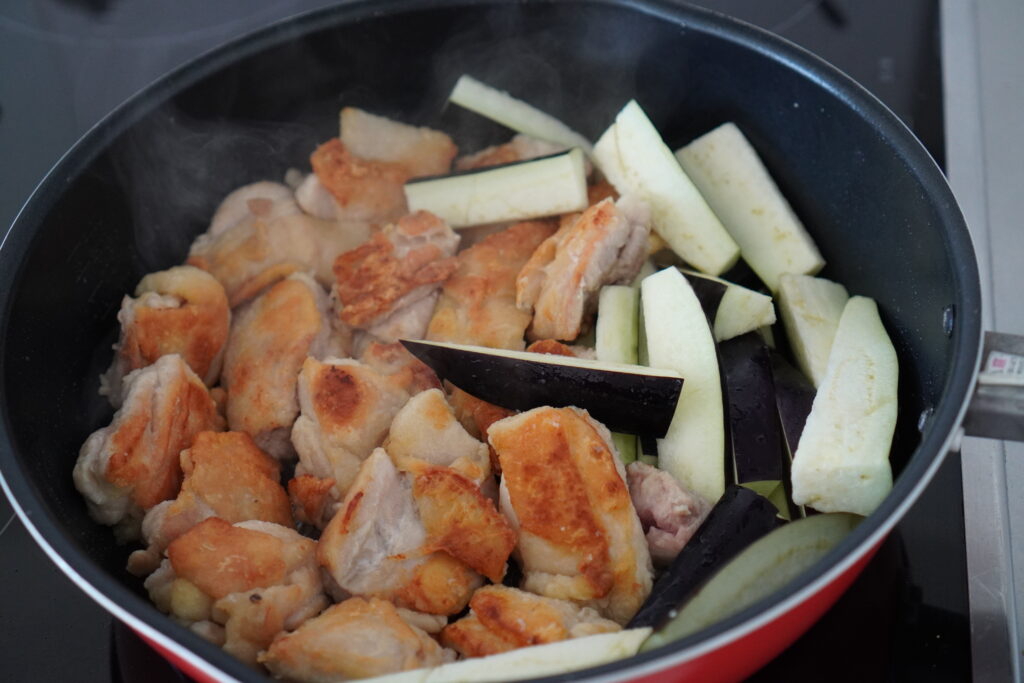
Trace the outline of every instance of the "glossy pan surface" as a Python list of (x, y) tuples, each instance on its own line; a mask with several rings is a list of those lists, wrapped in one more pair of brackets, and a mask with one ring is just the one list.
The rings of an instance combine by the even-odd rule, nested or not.
[(521, 96), (595, 139), (629, 98), (637, 98), (673, 149), (728, 119), (742, 128), (813, 235), (829, 264), (822, 274), (877, 300), (900, 357), (900, 409), (893, 459), (898, 476), (893, 492), (876, 512), (827, 557), (791, 587), (720, 624), (666, 648), (592, 672), (614, 678), (646, 673), (710, 648), (802, 599), (803, 595), (864, 555), (909, 506), (945, 454), (973, 382), (979, 347), (980, 294), (974, 256), (962, 218), (939, 170), (906, 128), (879, 102), (837, 71), (783, 40), (712, 13), (663, 2), (496, 2), (406, 1), (349, 3), (281, 24), (215, 51), (152, 85), (104, 120), (65, 156), (35, 192), (0, 247), (0, 465), (6, 488), (36, 538), (78, 584), (91, 587), (102, 603), (165, 645), (177, 641), (232, 678), (257, 680), (260, 676), (158, 613), (123, 567), (129, 548), (117, 546), (109, 529), (93, 523), (71, 481), (71, 469), (86, 435), (109, 422), (111, 409), (97, 393), (98, 376), (109, 362), (120, 300), (145, 273), (180, 263), (223, 195), (247, 181), (281, 177), (288, 167), (308, 168), (308, 155), (317, 143), (337, 134), (337, 110), (347, 104), (415, 123), (445, 127), (466, 152), (508, 134), (443, 104), (456, 76), (465, 72)]

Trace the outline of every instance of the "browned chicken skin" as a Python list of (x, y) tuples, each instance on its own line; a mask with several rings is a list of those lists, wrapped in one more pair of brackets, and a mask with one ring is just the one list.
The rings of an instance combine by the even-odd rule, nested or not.
[(392, 162), (366, 160), (355, 156), (340, 139), (335, 138), (319, 146), (311, 156), (310, 162), (317, 179), (333, 197), (337, 205), (336, 217), (346, 220), (379, 223), (395, 220), (407, 212), (404, 190), (404, 184), (410, 177), (410, 172), (404, 165)]
[(590, 207), (574, 220), (566, 220), (558, 232), (541, 245), (520, 272), (517, 282), (517, 305), (525, 311), (533, 310), (533, 319), (529, 333), (532, 339), (574, 340), (579, 334), (585, 315), (593, 310), (601, 286), (631, 281), (638, 271), (647, 253), (647, 236), (649, 232), (649, 209), (637, 199), (626, 197), (614, 203), (609, 197)]
[(114, 415), (110, 425), (93, 433), (82, 446), (74, 470), (74, 484), (86, 499), (91, 516), (102, 524), (117, 525), (119, 534), (124, 540), (137, 538), (143, 513), (159, 503), (177, 495), (182, 478), (179, 455), (201, 431), (222, 429), (223, 423), (204, 384), (178, 355), (168, 355), (126, 377), (124, 383), (125, 400), (122, 406)]
[(352, 154), (367, 160), (390, 162), (403, 166), (408, 172), (410, 177), (441, 175), (449, 172), (453, 158), (457, 155), (458, 149), (449, 136), (439, 131), (424, 127), (418, 127), (390, 120), (353, 107), (344, 107), (340, 114), (341, 141)]
[(268, 647), (278, 633), (296, 628), (307, 619), (319, 613), (327, 604), (315, 559), (316, 542), (302, 536), (292, 529), (263, 521), (248, 521), (233, 525), (216, 517), (204, 521), (168, 545), (166, 562), (144, 582), (156, 605), (200, 632), (214, 638), (229, 652), (249, 664), (255, 664), (258, 653)]
[(277, 677), (314, 683), (324, 683), (364, 678), (420, 668), (437, 666), (453, 659), (455, 655), (443, 648), (424, 631), (404, 620), (400, 612), (390, 602), (372, 598), (368, 600), (359, 597), (346, 600), (329, 608), (320, 615), (306, 622), (294, 632), (280, 635), (258, 659)]
[(320, 563), (335, 582), (332, 591), (336, 597), (361, 596), (387, 599), (402, 607), (431, 614), (455, 614), (467, 604), (472, 593), (482, 582), (481, 578), (464, 564), (443, 551), (434, 552), (427, 546), (427, 532), (421, 519), (412, 492), (412, 476), (399, 472), (383, 449), (377, 449), (365, 460), (342, 505), (321, 536), (317, 553)]
[(235, 315), (226, 353), (223, 380), (228, 395), (227, 410), (228, 425), (232, 430), (249, 432), (258, 446), (278, 459), (291, 457), (294, 452), (290, 440), (290, 430), (299, 410), (296, 389), (299, 371), (308, 355), (323, 356), (329, 352), (331, 331), (326, 296), (318, 285), (305, 275), (294, 275), (277, 283)]
[(121, 405), (123, 377), (132, 371), (150, 365), (163, 355), (179, 354), (194, 372), (209, 386), (214, 384), (219, 376), (230, 323), (230, 311), (226, 294), (218, 281), (208, 273), (190, 266), (180, 266), (144, 276), (136, 288), (134, 297), (124, 297), (118, 319), (121, 325), (121, 333), (112, 365), (102, 379), (101, 393), (106, 393), (115, 407)]
[[(394, 416), (409, 398), (407, 393), (389, 382), (387, 378), (359, 361), (331, 359), (322, 362), (310, 357), (303, 363), (298, 382), (298, 395), (301, 413), (292, 428), (291, 439), (299, 457), (295, 480), (289, 484), (289, 490), (303, 521), (322, 528), (333, 515), (355, 477), (363, 460), (384, 440)], [(331, 485), (315, 483), (309, 479), (331, 480)]]
[(142, 522), (142, 535), (149, 548), (133, 552), (128, 561), (129, 571), (138, 575), (148, 574), (156, 568), (167, 545), (200, 522), (211, 517), (218, 517), (232, 523), (250, 520), (262, 520), (289, 527), (293, 524), (288, 498), (279, 482), (279, 467), (277, 462), (261, 451), (247, 434), (240, 432), (202, 432), (197, 435), (190, 448), (181, 452), (180, 461), (184, 476), (180, 492), (174, 500), (161, 503), (149, 510)]
[(503, 474), (501, 507), (518, 533), (517, 552), (522, 560), (525, 590), (595, 607), (602, 615), (624, 624), (635, 614), (651, 590), (653, 571), (641, 524), (630, 500), (622, 466), (612, 450), (609, 431), (580, 409), (542, 407), (503, 420), (490, 426), (489, 438), (500, 460)]
[(486, 656), (518, 648), (560, 641), (572, 638), (622, 630), (616, 622), (602, 618), (594, 609), (579, 606), (569, 601), (552, 599), (510, 587), (494, 585), (477, 590), (470, 602), (471, 614), (446, 627), (442, 633), (442, 642), (466, 657)]
[(515, 304), (517, 275), (538, 246), (555, 232), (555, 224), (550, 221), (530, 221), (516, 224), (483, 240), (458, 254), (456, 271), (444, 284), (426, 335), (427, 339), (518, 350), (524, 348), (524, 334), (531, 318), (529, 312), (518, 309)]
[(403, 217), (396, 223), (387, 226), (368, 242), (339, 256), (333, 265), (336, 278), (334, 293), (341, 305), (340, 318), (348, 325), (366, 330), (385, 343), (394, 342), (401, 338), (422, 338), (430, 319), (439, 287), (456, 269), (455, 252), (460, 239), (443, 220), (428, 212), (421, 211)]

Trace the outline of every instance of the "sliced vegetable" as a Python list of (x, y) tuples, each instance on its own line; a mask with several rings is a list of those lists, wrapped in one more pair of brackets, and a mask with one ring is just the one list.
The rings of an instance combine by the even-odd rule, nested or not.
[[(629, 286), (611, 285), (602, 288), (599, 295), (595, 350), (597, 361), (631, 364), (636, 365), (638, 357), (639, 290)], [(637, 457), (637, 438), (634, 434), (613, 433), (612, 437), (620, 458), (624, 464), (632, 463)]]
[(529, 679), (560, 674), (592, 667), (634, 655), (651, 631), (648, 627), (599, 634), (517, 649), (494, 655), (470, 658), (429, 669), (421, 669), (373, 678), (374, 683), (477, 683)]
[(659, 467), (671, 473), (681, 484), (712, 502), (717, 501), (725, 487), (724, 447), (725, 439), (722, 394), (715, 343), (703, 310), (692, 288), (678, 270), (669, 267), (643, 280), (641, 294), (650, 367), (674, 370), (686, 378), (669, 431), (658, 443)]
[(696, 588), (718, 569), (749, 545), (777, 527), (780, 522), (774, 505), (758, 494), (742, 486), (730, 486), (711, 510), (703, 523), (655, 584), (648, 599), (629, 623), (630, 627), (651, 626), (657, 628), (663, 625)]
[(461, 75), (449, 97), (449, 101), (497, 122), (515, 131), (546, 141), (571, 147), (579, 147), (589, 155), (592, 150), (592, 145), (585, 137), (573, 130), (556, 118), (519, 99), (485, 84), (467, 75)]
[(862, 515), (870, 514), (892, 488), (892, 474), (889, 457), (897, 413), (898, 368), (896, 354), (879, 316), (876, 303), (870, 298), (855, 296), (846, 304), (836, 333), (824, 378), (817, 392), (794, 458), (791, 472), (794, 502), (824, 512), (850, 512)]
[(406, 198), (410, 211), (425, 210), (436, 214), (454, 228), (508, 221), (516, 221), (582, 210), (588, 206), (586, 176), (583, 153), (577, 148), (556, 155), (468, 171), (452, 175), (410, 180), (404, 185)]
[(668, 624), (645, 641), (640, 651), (648, 651), (696, 632), (747, 608), (768, 595), (783, 588), (825, 555), (856, 527), (861, 518), (851, 514), (828, 514), (814, 516), (783, 525), (753, 543), (723, 567), (699, 589)]
[[(722, 279), (688, 270), (683, 271), (700, 298), (710, 319), (714, 319), (714, 333), (716, 341), (723, 341), (774, 323), (776, 319), (775, 309), (771, 297), (767, 295)], [(712, 310), (710, 306), (712, 299), (703, 297), (701, 291), (713, 293), (721, 291), (717, 304)]]
[(781, 499), (782, 504), (777, 506), (780, 511), (788, 510), (783, 483), (786, 473), (777, 413), (770, 355), (767, 346), (755, 331), (719, 344), (719, 354), (726, 391), (734, 483), (746, 486), (775, 502)]
[(824, 266), (824, 260), (809, 234), (786, 200), (749, 142), (733, 123), (726, 123), (697, 139), (676, 152), (676, 158), (740, 248), (742, 256), (773, 292), (778, 290), (779, 276), (784, 273), (814, 274)]
[(572, 357), (436, 342), (402, 340), (403, 345), (418, 358), (432, 368), (441, 379), (484, 401), (513, 410), (526, 410), (541, 406), (565, 407), (570, 405), (585, 409), (596, 419), (615, 431), (663, 436), (669, 428), (684, 383), (680, 375), (672, 370), (659, 370), (633, 365), (602, 362)]
[(699, 301), (712, 328), (714, 327), (720, 304), (729, 286), (727, 282), (710, 276), (704, 276), (694, 273), (686, 273), (687, 279)]
[(824, 376), (837, 326), (849, 296), (844, 286), (826, 279), (801, 275), (785, 274), (780, 277), (778, 295), (781, 316), (794, 357), (799, 367), (811, 380), (815, 387), (819, 386)]
[(594, 159), (608, 179), (620, 194), (638, 194), (650, 204), (654, 229), (676, 253), (699, 270), (717, 275), (732, 266), (739, 256), (739, 249), (665, 144), (657, 130), (637, 103), (631, 100), (618, 114), (614, 123), (602, 136), (594, 148)]
[(778, 353), (772, 353), (771, 357), (776, 406), (785, 443), (791, 454), (796, 452), (806, 421), (811, 409), (816, 391), (808, 378), (795, 368)]

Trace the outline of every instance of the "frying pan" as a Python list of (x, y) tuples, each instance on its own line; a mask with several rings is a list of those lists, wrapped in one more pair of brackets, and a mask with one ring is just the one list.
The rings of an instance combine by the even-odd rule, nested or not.
[(338, 109), (347, 103), (413, 123), (446, 127), (467, 151), (508, 135), (442, 105), (455, 77), (465, 72), (523, 97), (595, 139), (627, 99), (637, 98), (673, 148), (730, 119), (744, 131), (815, 238), (828, 263), (822, 274), (876, 300), (900, 358), (899, 417), (893, 447), (896, 486), (880, 507), (830, 553), (785, 588), (718, 624), (655, 651), (586, 671), (592, 680), (736, 680), (754, 671), (798, 637), (839, 597), (925, 486), (953, 444), (974, 386), (981, 345), (979, 281), (975, 258), (962, 217), (939, 169), (902, 123), (877, 100), (838, 71), (786, 41), (720, 15), (659, 0), (526, 1), (464, 0), (397, 0), (349, 3), (278, 24), (206, 55), (153, 84), (107, 117), (70, 150), (34, 192), (0, 247), (0, 465), (5, 490), (32, 536), (75, 583), (200, 680), (261, 680), (261, 676), (159, 613), (124, 567), (128, 549), (116, 544), (110, 530), (91, 521), (70, 476), (81, 442), (111, 418), (111, 409), (97, 393), (98, 376), (109, 362), (120, 298), (147, 272), (180, 263), (221, 198), (238, 185), (304, 167), (315, 144), (336, 134)]

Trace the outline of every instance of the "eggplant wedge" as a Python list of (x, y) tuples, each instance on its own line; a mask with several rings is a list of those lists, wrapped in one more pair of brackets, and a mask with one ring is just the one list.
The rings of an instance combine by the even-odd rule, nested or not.
[(719, 354), (726, 391), (727, 419), (731, 437), (733, 474), (735, 483), (746, 486), (777, 503), (781, 512), (787, 508), (783, 483), (787, 477), (778, 419), (770, 353), (762, 338), (754, 331), (719, 344)]
[(414, 355), (434, 370), (438, 377), (482, 400), (513, 410), (527, 410), (541, 406), (565, 407), (572, 406), (586, 409), (592, 417), (616, 432), (663, 437), (671, 424), (684, 381), (677, 372), (633, 365), (609, 363), (570, 357), (447, 343), (402, 340), (403, 345)]
[(806, 421), (811, 409), (816, 391), (810, 380), (786, 360), (781, 354), (773, 352), (771, 356), (772, 369), (776, 406), (785, 443), (791, 456), (797, 449)]
[(695, 590), (719, 568), (747, 547), (777, 527), (780, 523), (775, 506), (765, 498), (746, 488), (739, 486), (729, 486), (698, 529), (655, 584), (650, 595), (632, 620), (627, 624), (628, 628), (646, 626), (659, 627), (669, 620), (671, 616)]

